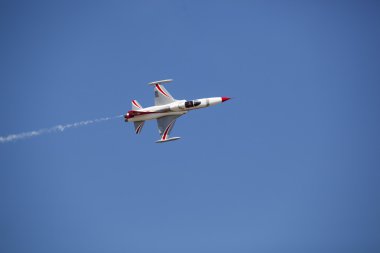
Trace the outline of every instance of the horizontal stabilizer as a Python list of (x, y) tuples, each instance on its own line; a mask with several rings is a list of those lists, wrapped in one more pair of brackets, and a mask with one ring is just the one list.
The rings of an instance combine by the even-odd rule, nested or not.
[(143, 109), (143, 108), (139, 103), (137, 100), (132, 100), (132, 110), (136, 110)]
[(172, 141), (180, 139), (180, 137), (171, 137), (173, 138), (168, 138), (165, 140), (159, 139), (161, 140), (156, 141), (156, 143), (160, 143)]
[(152, 85), (151, 86), (158, 84), (161, 84), (168, 83), (173, 81), (173, 79), (168, 79), (164, 80), (156, 81), (148, 83), (148, 85)]
[(136, 121), (135, 123), (134, 121), (135, 132), (136, 134), (140, 134), (142, 129), (144, 125), (144, 121)]

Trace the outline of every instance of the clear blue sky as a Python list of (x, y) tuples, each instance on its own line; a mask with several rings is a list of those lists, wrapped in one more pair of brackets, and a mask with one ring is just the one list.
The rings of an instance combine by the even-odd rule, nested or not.
[(172, 77), (175, 81), (166, 88), (178, 99), (188, 99), (217, 96), (229, 96), (235, 98), (219, 106), (189, 113), (178, 120), (172, 134), (183, 138), (179, 141), (160, 145), (153, 142), (159, 138), (156, 122), (147, 122), (140, 136), (135, 136), (132, 125), (116, 120), (0, 145), (0, 252), (14, 253), (119, 252), (301, 252), (380, 252), (380, 28), (380, 4), (375, 1), (0, 1), (0, 136), (95, 118), (122, 114), (130, 109), (130, 101), (135, 98), (144, 106), (153, 105), (153, 90), (145, 83)]

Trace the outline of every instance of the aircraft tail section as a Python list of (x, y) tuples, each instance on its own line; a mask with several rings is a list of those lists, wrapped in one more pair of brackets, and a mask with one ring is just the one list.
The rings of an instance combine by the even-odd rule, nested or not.
[(136, 121), (138, 122), (134, 122), (135, 132), (136, 134), (140, 134), (145, 122), (143, 121)]
[(132, 110), (139, 110), (144, 108), (139, 104), (139, 102), (137, 100), (132, 100)]

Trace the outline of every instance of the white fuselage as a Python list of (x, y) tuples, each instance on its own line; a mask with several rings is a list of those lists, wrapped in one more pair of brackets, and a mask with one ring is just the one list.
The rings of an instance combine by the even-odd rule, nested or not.
[(172, 115), (179, 115), (186, 114), (190, 110), (200, 109), (218, 104), (224, 102), (224, 99), (221, 97), (214, 97), (210, 98), (206, 98), (193, 100), (177, 100), (174, 102), (168, 104), (148, 107), (142, 109), (129, 111), (125, 116), (125, 117), (128, 122), (143, 121), (161, 118), (162, 117)]

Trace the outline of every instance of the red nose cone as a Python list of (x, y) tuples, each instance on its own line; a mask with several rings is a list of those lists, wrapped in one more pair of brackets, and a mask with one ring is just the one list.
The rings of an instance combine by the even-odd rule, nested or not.
[(222, 102), (224, 102), (230, 99), (229, 97), (222, 97)]

